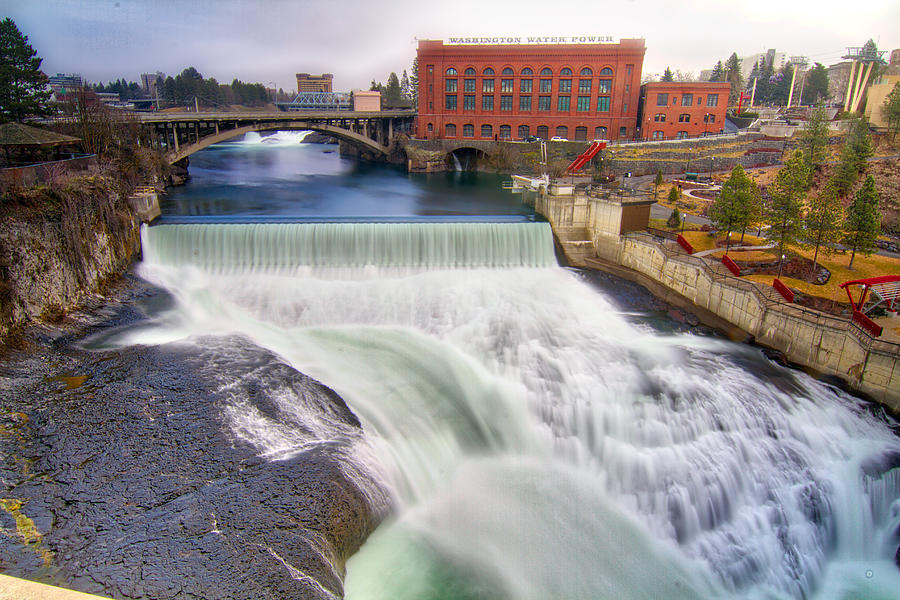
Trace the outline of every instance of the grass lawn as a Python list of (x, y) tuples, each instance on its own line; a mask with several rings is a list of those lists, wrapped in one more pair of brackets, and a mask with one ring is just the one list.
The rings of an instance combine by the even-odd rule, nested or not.
[[(789, 287), (799, 290), (805, 294), (843, 302), (847, 301), (846, 292), (838, 286), (846, 281), (886, 275), (900, 275), (900, 260), (888, 257), (873, 255), (868, 257), (857, 253), (852, 270), (847, 268), (850, 258), (850, 253), (843, 254), (839, 253), (826, 257), (820, 252), (818, 262), (830, 270), (831, 276), (825, 285), (815, 285), (801, 280), (782, 276), (782, 281)], [(734, 257), (741, 260), (762, 260), (769, 259), (776, 260), (777, 256), (774, 251), (755, 251), (751, 253), (743, 253)], [(748, 275), (743, 278), (768, 285), (772, 285), (773, 275)], [(812, 260), (813, 251), (801, 250), (795, 253)]]

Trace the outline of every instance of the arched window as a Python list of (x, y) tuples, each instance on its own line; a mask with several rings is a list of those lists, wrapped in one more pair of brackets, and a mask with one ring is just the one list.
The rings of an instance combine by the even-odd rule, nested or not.
[(595, 133), (594, 135), (595, 139), (606, 139), (607, 135), (607, 128), (603, 126), (595, 127)]
[(481, 126), (481, 138), (491, 138), (493, 135), (492, 126), (489, 124), (485, 124)]
[(446, 75), (450, 76), (454, 76), (458, 74), (457, 70), (455, 68), (451, 67), (446, 70)]
[(474, 137), (474, 125), (472, 124), (464, 124), (463, 127), (463, 137)]
[(536, 136), (544, 140), (547, 140), (549, 136), (549, 127), (545, 125), (541, 125), (537, 127), (536, 132)]
[(613, 72), (611, 68), (607, 67), (605, 67), (600, 71), (599, 75), (602, 76), (612, 76)]
[(495, 73), (494, 69), (490, 67), (484, 68), (483, 75), (488, 76), (493, 76)]
[(657, 130), (652, 133), (652, 139), (655, 140), (660, 140), (664, 139), (664, 133), (661, 131)]
[(521, 75), (525, 76), (529, 76), (533, 75), (533, 71), (530, 67), (526, 67), (522, 69), (521, 74)]
[(587, 127), (581, 126), (575, 128), (575, 141), (586, 141), (587, 137)]
[(470, 67), (465, 69), (464, 74), (464, 75), (469, 76), (474, 76), (476, 73), (474, 69), (475, 68)]
[(499, 128), (499, 135), (500, 139), (506, 140), (511, 139), (511, 125), (501, 125)]
[(558, 126), (556, 129), (556, 137), (561, 137), (559, 138), (567, 139), (568, 137), (568, 127), (566, 126)]
[(570, 76), (572, 75), (572, 71), (570, 68), (566, 67), (561, 70), (560, 75), (563, 76)]
[(448, 137), (456, 137), (456, 125), (454, 124), (446, 124), (445, 127), (445, 136)]
[(507, 67), (502, 70), (502, 75), (506, 76), (510, 76), (514, 75), (514, 71), (509, 67)]
[(541, 70), (540, 74), (543, 76), (550, 76), (553, 74), (551, 69), (549, 67), (545, 67)]
[(683, 139), (687, 138), (689, 134), (688, 133), (687, 131), (678, 131), (676, 135), (676, 139)]
[(528, 125), (520, 125), (518, 128), (518, 138), (521, 140), (525, 140), (530, 134), (530, 130)]
[(591, 68), (587, 67), (585, 67), (580, 71), (580, 75), (583, 76), (592, 76), (593, 72)]

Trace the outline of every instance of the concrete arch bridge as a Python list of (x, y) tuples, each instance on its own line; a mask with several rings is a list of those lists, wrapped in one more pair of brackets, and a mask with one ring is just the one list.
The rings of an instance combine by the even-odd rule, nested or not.
[(359, 152), (373, 155), (377, 158), (388, 159), (390, 141), (397, 133), (408, 133), (412, 127), (415, 112), (410, 110), (394, 110), (377, 112), (329, 111), (306, 111), (263, 113), (202, 113), (164, 113), (142, 114), (137, 119), (150, 146), (162, 150), (168, 164), (174, 164), (213, 144), (231, 139), (247, 133), (280, 130), (311, 130), (330, 135)]

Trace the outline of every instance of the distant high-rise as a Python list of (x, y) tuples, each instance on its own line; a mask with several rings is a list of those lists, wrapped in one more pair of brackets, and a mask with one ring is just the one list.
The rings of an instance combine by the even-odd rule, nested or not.
[(307, 92), (332, 92), (333, 74), (325, 73), (320, 76), (314, 75), (307, 73), (296, 73), (297, 83), (297, 87), (298, 93)]
[(163, 73), (158, 71), (154, 73), (145, 73), (141, 74), (141, 86), (148, 97), (155, 98), (157, 90), (157, 78), (164, 81), (167, 76)]
[(786, 54), (783, 52), (778, 52), (774, 49), (770, 49), (763, 53), (758, 53), (741, 57), (741, 74), (744, 81), (747, 81), (755, 65), (759, 64), (760, 60), (764, 58), (767, 64), (771, 64), (776, 73), (785, 66), (786, 60)]

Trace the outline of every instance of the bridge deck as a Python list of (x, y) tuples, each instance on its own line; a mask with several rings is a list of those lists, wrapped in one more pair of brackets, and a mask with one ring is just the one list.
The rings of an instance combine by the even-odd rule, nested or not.
[(176, 112), (136, 113), (135, 118), (142, 123), (151, 123), (201, 121), (207, 122), (216, 121), (230, 122), (237, 121), (293, 121), (326, 120), (374, 119), (411, 117), (415, 115), (414, 110), (404, 109), (372, 112), (320, 110), (249, 112)]

